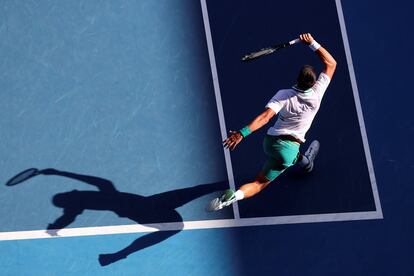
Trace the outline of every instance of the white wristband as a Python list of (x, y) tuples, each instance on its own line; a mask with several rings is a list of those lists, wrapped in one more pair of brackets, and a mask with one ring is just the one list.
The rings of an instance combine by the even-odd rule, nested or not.
[(311, 44), (309, 46), (311, 50), (315, 52), (316, 51), (322, 46), (317, 42), (314, 40), (313, 40)]

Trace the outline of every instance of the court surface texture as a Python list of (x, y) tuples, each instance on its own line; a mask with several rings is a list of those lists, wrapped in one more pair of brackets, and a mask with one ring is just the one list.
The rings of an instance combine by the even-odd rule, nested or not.
[[(309, 1), (232, 0), (224, 1), (203, 0), (77, 1), (7, 1), (0, 2), (0, 168), (0, 275), (364, 275), (414, 275), (413, 254), (414, 168), (413, 153), (414, 125), (411, 108), (414, 97), (411, 91), (412, 44), (409, 3), (401, 1), (350, 2), (337, 0)], [(207, 203), (226, 189), (238, 187), (256, 175), (265, 160), (262, 143), (267, 126), (249, 136), (232, 152), (223, 149), (222, 142), (229, 130), (240, 129), (263, 110), (265, 105), (278, 89), (288, 88), (294, 84), (298, 70), (304, 64), (312, 64), (319, 72), (323, 65), (306, 45), (300, 44), (248, 63), (240, 61), (243, 54), (292, 39), (305, 32), (311, 33), (337, 60), (338, 66), (302, 150), (314, 139), (320, 140), (321, 147), (313, 172), (306, 174), (293, 166), (260, 194), (217, 212), (205, 212)], [(5, 185), (12, 177), (30, 168), (37, 168), (41, 173), (13, 186)]]

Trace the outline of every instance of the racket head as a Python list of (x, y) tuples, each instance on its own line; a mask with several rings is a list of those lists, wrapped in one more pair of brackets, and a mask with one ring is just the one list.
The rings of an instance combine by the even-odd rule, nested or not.
[(268, 48), (265, 48), (260, 50), (256, 52), (253, 52), (249, 54), (244, 56), (242, 59), (242, 61), (250, 61), (257, 58), (267, 55), (271, 54), (272, 53), (278, 49), (271, 47)]
[(279, 50), (290, 46), (297, 42), (290, 44), (290, 42), (286, 42), (288, 43), (283, 43), (276, 45), (270, 47), (264, 48), (258, 51), (250, 53), (250, 54), (244, 56), (241, 60), (244, 61), (250, 61), (258, 58), (264, 56), (271, 54)]
[(32, 168), (25, 170), (16, 175), (6, 182), (8, 183), (4, 184), (7, 186), (14, 186), (27, 180), (39, 174), (39, 170), (35, 168)]

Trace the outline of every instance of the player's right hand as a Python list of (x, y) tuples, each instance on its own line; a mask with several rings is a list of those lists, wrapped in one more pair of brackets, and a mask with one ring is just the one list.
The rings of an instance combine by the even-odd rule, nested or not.
[(306, 34), (302, 34), (298, 37), (302, 40), (301, 41), (308, 45), (310, 45), (314, 39), (310, 33), (304, 33)]
[(228, 149), (232, 150), (240, 143), (243, 138), (243, 137), (239, 131), (230, 131), (230, 136), (226, 139), (223, 142), (224, 147)]

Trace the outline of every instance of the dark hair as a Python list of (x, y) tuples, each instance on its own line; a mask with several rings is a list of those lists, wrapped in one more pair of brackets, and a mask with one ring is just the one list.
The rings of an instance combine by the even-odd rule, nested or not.
[(316, 81), (316, 75), (313, 67), (309, 65), (304, 65), (301, 69), (297, 78), (297, 87), (302, 90), (306, 90), (312, 87)]

